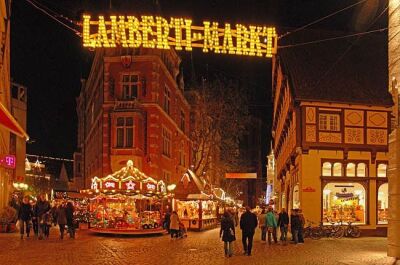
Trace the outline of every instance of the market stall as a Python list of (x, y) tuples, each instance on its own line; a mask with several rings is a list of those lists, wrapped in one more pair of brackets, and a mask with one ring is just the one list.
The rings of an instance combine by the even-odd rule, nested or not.
[(174, 206), (182, 223), (184, 224), (187, 229), (194, 230), (202, 230), (214, 228), (217, 226), (218, 214), (218, 206), (219, 200), (212, 192), (211, 188), (204, 180), (197, 177), (191, 170), (188, 170), (183, 176), (177, 186), (175, 193), (176, 200)]
[(90, 196), (89, 205), (89, 210), (91, 214), (91, 230), (100, 233), (125, 234), (145, 234), (164, 233), (161, 223), (161, 214), (165, 200), (174, 196), (167, 192), (166, 186), (163, 181), (159, 181), (147, 176), (134, 167), (132, 161), (128, 161), (127, 166), (116, 172), (111, 175), (101, 178), (96, 177), (92, 179), (91, 189), (82, 191)]

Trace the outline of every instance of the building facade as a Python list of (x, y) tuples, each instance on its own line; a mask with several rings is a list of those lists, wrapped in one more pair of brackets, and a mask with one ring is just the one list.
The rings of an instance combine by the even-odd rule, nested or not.
[(90, 181), (94, 176), (103, 177), (123, 167), (129, 159), (133, 161), (134, 166), (146, 174), (156, 179), (162, 179), (167, 183), (177, 183), (189, 166), (190, 141), (188, 136), (189, 132), (189, 115), (190, 107), (183, 95), (183, 84), (180, 73), (180, 59), (173, 50), (156, 50), (139, 49), (135, 50), (100, 50), (96, 53), (88, 80), (83, 80), (80, 96), (77, 100), (78, 126), (78, 150), (75, 154), (74, 176), (82, 176), (84, 188), (90, 187)]
[[(392, 102), (390, 95), (386, 90), (387, 84), (384, 65), (386, 64), (384, 47), (369, 51), (371, 45), (375, 47), (380, 42), (379, 37), (367, 37), (359, 40), (356, 47), (352, 49), (339, 61), (332, 65), (349, 46), (345, 43), (337, 43), (333, 46), (325, 45), (313, 45), (313, 47), (302, 47), (281, 51), (273, 60), (273, 97), (274, 105), (273, 128), (273, 146), (276, 162), (278, 205), (289, 209), (302, 208), (306, 218), (317, 223), (321, 221), (325, 222), (352, 221), (358, 224), (364, 229), (385, 233), (388, 220), (388, 180), (387, 176), (388, 158), (388, 138), (390, 127), (390, 117)], [(332, 36), (333, 33), (309, 31), (300, 41), (307, 41), (318, 36)], [(289, 41), (299, 41), (296, 36)]]

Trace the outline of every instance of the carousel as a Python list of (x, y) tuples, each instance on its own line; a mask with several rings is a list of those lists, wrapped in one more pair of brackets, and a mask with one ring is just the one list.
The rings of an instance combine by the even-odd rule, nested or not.
[(166, 184), (162, 180), (158, 181), (152, 178), (147, 176), (134, 167), (132, 161), (128, 161), (127, 166), (116, 172), (103, 178), (94, 177), (92, 180), (91, 189), (80, 191), (90, 196), (89, 205), (89, 210), (91, 214), (90, 230), (97, 233), (116, 234), (151, 234), (164, 233), (165, 231), (162, 226), (161, 215), (166, 200), (173, 197), (173, 194), (167, 192)]

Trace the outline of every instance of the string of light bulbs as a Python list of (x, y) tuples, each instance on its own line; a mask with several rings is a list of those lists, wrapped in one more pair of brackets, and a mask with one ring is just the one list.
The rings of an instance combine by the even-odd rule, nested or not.
[(55, 157), (46, 156), (38, 155), (26, 154), (26, 157), (34, 157), (38, 159), (39, 159), (39, 158), (43, 160), (47, 159), (50, 160), (54, 160), (68, 162), (72, 162), (75, 160), (70, 159)]

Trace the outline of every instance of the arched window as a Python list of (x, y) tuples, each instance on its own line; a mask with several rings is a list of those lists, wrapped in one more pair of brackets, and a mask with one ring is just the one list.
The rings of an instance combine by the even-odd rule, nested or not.
[(324, 162), (322, 168), (322, 176), (331, 176), (332, 174), (332, 167), (331, 163), (327, 162)]
[(364, 163), (360, 163), (358, 164), (357, 165), (357, 177), (365, 177), (366, 175), (366, 164)]
[(355, 175), (355, 173), (356, 167), (354, 163), (348, 163), (346, 169), (346, 176), (350, 177), (354, 177)]
[(292, 208), (295, 209), (299, 209), (300, 207), (299, 189), (299, 186), (300, 185), (296, 184), (293, 189), (293, 193), (292, 196), (293, 196), (292, 201)]
[(342, 176), (342, 164), (340, 162), (336, 162), (335, 164), (334, 162), (333, 169), (333, 176)]
[(379, 187), (378, 192), (377, 206), (378, 224), (387, 224), (388, 222), (388, 183), (384, 183)]
[(387, 165), (385, 164), (378, 164), (377, 172), (377, 176), (380, 177), (387, 177)]

